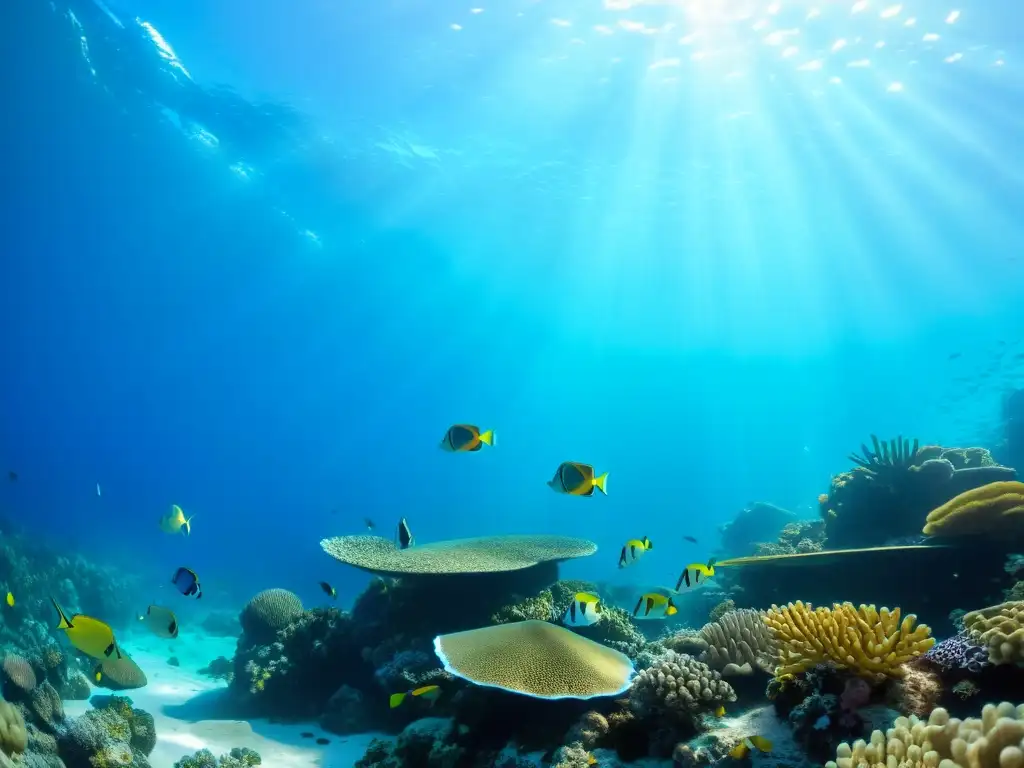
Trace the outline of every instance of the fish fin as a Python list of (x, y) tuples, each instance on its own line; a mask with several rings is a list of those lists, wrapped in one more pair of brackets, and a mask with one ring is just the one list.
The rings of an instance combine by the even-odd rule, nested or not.
[(65, 630), (73, 628), (73, 626), (55, 599), (51, 595), (51, 600), (59, 616), (59, 621), (57, 629), (63, 629)]
[(749, 737), (749, 740), (756, 748), (762, 752), (770, 752), (773, 746), (772, 742), (768, 739), (764, 737), (756, 735)]
[(201, 599), (203, 594), (201, 589), (199, 590), (198, 590), (196, 595), (196, 599)]
[(391, 709), (395, 708), (399, 706), (404, 700), (406, 696), (406, 693), (395, 693), (390, 696), (389, 703)]
[(669, 616), (676, 614), (678, 611), (677, 607), (674, 605), (671, 598), (668, 598), (668, 602), (666, 610), (666, 615)]
[(743, 759), (748, 753), (749, 749), (744, 740), (737, 744), (733, 749), (729, 751), (728, 756), (735, 759)]
[(644, 600), (644, 598), (642, 595), (638, 600), (638, 601), (632, 613), (635, 618), (639, 612)]
[(604, 494), (607, 495), (607, 483), (608, 473), (606, 472), (599, 476), (595, 478), (593, 482), (593, 485)]
[(182, 530), (183, 530), (186, 536), (190, 536), (191, 532), (191, 522), (196, 515), (193, 515), (185, 520), (182, 526)]
[(480, 434), (479, 438), (481, 443), (494, 447), (496, 438), (493, 430), (488, 430)]
[(621, 568), (625, 567), (626, 563), (626, 548), (624, 545), (621, 551), (619, 560), (618, 567)]

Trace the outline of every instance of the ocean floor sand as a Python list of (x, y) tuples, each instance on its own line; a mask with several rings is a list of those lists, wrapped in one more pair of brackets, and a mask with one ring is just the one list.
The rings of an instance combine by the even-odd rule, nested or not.
[[(155, 719), (158, 741), (149, 759), (154, 768), (172, 768), (176, 761), (204, 747), (217, 755), (227, 753), (234, 747), (248, 747), (259, 752), (266, 768), (296, 768), (314, 766), (325, 768), (351, 768), (363, 755), (370, 740), (380, 734), (341, 736), (322, 731), (316, 723), (282, 724), (259, 720), (248, 721), (225, 719), (218, 714), (225, 684), (199, 674), (198, 670), (220, 655), (231, 657), (235, 640), (183, 633), (175, 641), (165, 641), (140, 633), (124, 636), (121, 643), (147, 674), (149, 684), (144, 688), (124, 692), (136, 706), (150, 712)], [(92, 706), (89, 702), (64, 702), (68, 715), (79, 716)], [(179, 658), (181, 666), (171, 666), (166, 662), (171, 655)], [(329, 738), (330, 744), (317, 746), (315, 737)], [(108, 695), (110, 691), (95, 688), (94, 695)], [(313, 732), (315, 738), (301, 738), (302, 732)]]

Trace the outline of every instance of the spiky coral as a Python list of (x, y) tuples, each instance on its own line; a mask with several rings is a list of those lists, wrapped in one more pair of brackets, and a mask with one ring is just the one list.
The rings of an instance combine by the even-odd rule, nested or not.
[(797, 674), (821, 663), (831, 663), (849, 669), (869, 679), (881, 679), (903, 675), (902, 664), (928, 650), (935, 643), (928, 625), (915, 626), (916, 617), (909, 615), (901, 619), (900, 609), (890, 610), (884, 607), (879, 611), (874, 606), (862, 605), (856, 609), (850, 602), (816, 609), (798, 601), (782, 607), (773, 605), (763, 618), (773, 632), (779, 645), (779, 663), (776, 675)]

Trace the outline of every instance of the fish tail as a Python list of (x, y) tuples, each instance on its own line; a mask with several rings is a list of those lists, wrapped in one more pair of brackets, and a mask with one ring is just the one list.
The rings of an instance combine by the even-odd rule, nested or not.
[(593, 485), (604, 494), (607, 495), (607, 483), (608, 473), (606, 472), (594, 479)]
[(496, 444), (496, 436), (493, 430), (488, 430), (480, 434), (480, 441), (485, 444), (492, 447)]
[(674, 605), (671, 598), (668, 598), (668, 602), (666, 610), (666, 615), (669, 616), (676, 614), (678, 611), (677, 607)]
[(759, 751), (767, 753), (771, 751), (773, 746), (772, 742), (768, 738), (756, 735), (750, 737), (749, 740)]
[(738, 744), (728, 753), (729, 757), (736, 759), (742, 759), (747, 755), (749, 748), (744, 740)]
[(195, 515), (185, 519), (182, 528), (186, 536), (190, 536), (191, 532), (191, 521), (194, 519)]
[(59, 616), (59, 621), (57, 629), (61, 629), (65, 630), (70, 629), (72, 625), (55, 599), (51, 595), (51, 600)]
[(389, 703), (391, 709), (395, 708), (402, 704), (407, 694), (405, 693), (395, 693), (390, 696)]

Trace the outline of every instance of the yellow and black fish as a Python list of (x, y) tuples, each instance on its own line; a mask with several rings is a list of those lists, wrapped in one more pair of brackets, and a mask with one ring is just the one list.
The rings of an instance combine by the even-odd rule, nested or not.
[(87, 655), (96, 659), (105, 660), (112, 657), (121, 658), (121, 652), (116, 642), (112, 628), (106, 623), (92, 617), (80, 614), (75, 614), (69, 619), (54, 598), (50, 598), (58, 614), (59, 621), (57, 629), (63, 630), (73, 646)]
[(144, 672), (133, 659), (126, 655), (121, 656), (123, 657), (106, 659), (100, 662), (93, 671), (93, 681), (98, 686), (113, 690), (124, 690), (141, 688), (147, 685), (148, 681)]
[(329, 596), (334, 599), (337, 599), (336, 589), (328, 583), (322, 580), (319, 584), (320, 588)]
[(646, 593), (640, 597), (632, 613), (634, 619), (660, 619), (675, 615), (678, 611), (671, 598), (661, 594), (652, 592)]
[(677, 582), (676, 591), (679, 591), (684, 584), (687, 588), (695, 586), (715, 576), (714, 560), (710, 560), (708, 564), (698, 563), (694, 563), (687, 566), (681, 574)]
[(406, 549), (414, 545), (415, 541), (414, 537), (404, 516), (399, 522), (396, 533), (396, 542), (399, 549)]
[(608, 472), (603, 473), (599, 476), (595, 476), (594, 466), (576, 462), (563, 462), (557, 469), (555, 475), (547, 484), (558, 493), (581, 496), (593, 496), (595, 488), (607, 496), (607, 484)]
[(448, 429), (440, 446), (444, 450), (450, 452), (473, 452), (481, 450), (483, 445), (494, 446), (497, 439), (493, 430), (481, 431), (478, 426), (466, 424), (455, 424)]
[(744, 738), (734, 747), (729, 751), (728, 755), (735, 759), (744, 759), (751, 751), (756, 750), (763, 753), (767, 753), (771, 751), (773, 746), (771, 741), (761, 736), (754, 735)]
[(621, 549), (620, 556), (618, 563), (618, 568), (624, 568), (637, 562), (643, 555), (648, 550), (653, 548), (653, 543), (645, 536), (641, 539), (635, 539), (627, 541)]
[(186, 597), (194, 596), (199, 600), (202, 596), (202, 589), (198, 577), (195, 572), (188, 568), (184, 567), (179, 567), (172, 578), (172, 582), (178, 590)]
[(175, 639), (178, 635), (178, 623), (175, 615), (170, 609), (155, 605), (150, 605), (144, 615), (140, 615), (138, 619), (156, 636), (166, 639)]
[(570, 626), (590, 626), (596, 623), (602, 618), (603, 608), (599, 596), (586, 592), (577, 592), (562, 618), (565, 625)]
[(389, 700), (390, 708), (395, 708), (401, 705), (407, 696), (412, 696), (423, 700), (430, 701), (432, 706), (441, 694), (441, 688), (437, 685), (428, 685), (405, 692), (392, 694)]

